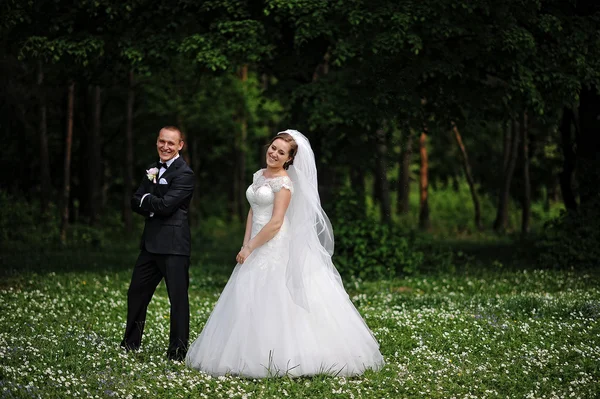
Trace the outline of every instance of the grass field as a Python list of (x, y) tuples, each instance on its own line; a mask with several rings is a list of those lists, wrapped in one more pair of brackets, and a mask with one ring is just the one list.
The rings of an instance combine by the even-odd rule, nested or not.
[[(600, 397), (600, 276), (591, 272), (547, 271), (536, 270), (516, 271), (482, 269), (453, 275), (433, 275), (375, 282), (345, 281), (350, 296), (378, 339), (387, 364), (382, 371), (350, 379), (325, 376), (298, 379), (280, 378), (253, 380), (228, 377), (213, 378), (165, 358), (168, 334), (169, 308), (165, 287), (162, 283), (151, 304), (143, 349), (138, 353), (124, 353), (118, 346), (123, 333), (126, 310), (126, 292), (136, 251), (108, 251), (102, 252), (3, 252), (0, 259), (3, 265), (0, 286), (0, 398), (66, 398), (70, 397), (171, 398), (589, 398)], [(191, 270), (191, 336), (195, 339), (209, 315), (233, 265), (223, 266), (196, 259)]]

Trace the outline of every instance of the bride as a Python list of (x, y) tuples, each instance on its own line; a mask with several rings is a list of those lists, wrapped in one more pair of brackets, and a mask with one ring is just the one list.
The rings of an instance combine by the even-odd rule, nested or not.
[(331, 225), (321, 206), (317, 188), (317, 176), (314, 155), (307, 138), (296, 130), (286, 130), (273, 138), (266, 152), (267, 168), (257, 171), (246, 193), (250, 206), (243, 245), (236, 258), (237, 264), (201, 334), (190, 346), (186, 359), (186, 365), (216, 376), (228, 374), (256, 378), (287, 375), (298, 376), (325, 374), (349, 376), (361, 374), (366, 369), (380, 369), (384, 363), (377, 341), (345, 292), (340, 277), (331, 260), (334, 242)]

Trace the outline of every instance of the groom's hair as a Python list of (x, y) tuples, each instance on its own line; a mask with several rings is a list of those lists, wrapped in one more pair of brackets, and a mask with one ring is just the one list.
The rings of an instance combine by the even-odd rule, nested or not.
[(160, 130), (166, 130), (173, 131), (178, 133), (180, 138), (180, 141), (184, 141), (184, 136), (180, 129), (175, 126), (169, 125), (165, 126)]

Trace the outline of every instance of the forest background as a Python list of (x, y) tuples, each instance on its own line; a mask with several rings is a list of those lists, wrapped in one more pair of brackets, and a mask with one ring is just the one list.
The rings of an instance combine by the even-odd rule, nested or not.
[[(196, 398), (419, 397), (442, 398), (600, 398), (600, 67), (600, 2), (587, 0), (6, 0), (0, 2), (0, 311), (0, 395), (4, 398), (123, 397)], [(157, 158), (155, 143), (160, 127), (177, 125), (186, 135), (182, 155), (195, 172), (196, 188), (190, 211), (193, 243), (190, 271), (191, 339), (199, 335), (234, 267), (248, 207), (244, 194), (254, 172), (264, 164), (265, 145), (279, 130), (296, 129), (307, 135), (316, 154), (321, 201), (332, 221), (336, 242), (334, 260), (351, 300), (379, 342), (386, 366), (351, 379), (330, 377), (246, 379), (229, 376), (213, 378), (164, 357), (169, 333), (169, 298), (164, 284), (160, 284), (149, 307), (143, 347), (139, 353), (125, 353), (118, 347), (124, 330), (128, 287), (144, 221), (129, 210), (130, 196)]]
[(528, 265), (564, 268), (594, 266), (598, 258), (600, 167), (599, 127), (600, 29), (599, 7), (593, 1), (392, 1), (244, 0), (8, 1), (1, 6), (0, 87), (0, 134), (4, 146), (0, 178), (0, 234), (3, 250), (84, 248), (101, 249), (111, 245), (136, 244), (144, 221), (133, 216), (128, 204), (131, 193), (155, 158), (155, 138), (162, 125), (177, 125), (186, 134), (183, 155), (198, 179), (190, 215), (199, 258), (217, 252), (229, 259), (239, 245), (247, 208), (245, 192), (254, 171), (263, 165), (265, 143), (277, 132), (291, 127), (307, 134), (317, 155), (321, 200), (333, 221), (337, 241), (336, 264), (343, 274), (374, 278), (450, 267), (481, 252), (518, 258)]

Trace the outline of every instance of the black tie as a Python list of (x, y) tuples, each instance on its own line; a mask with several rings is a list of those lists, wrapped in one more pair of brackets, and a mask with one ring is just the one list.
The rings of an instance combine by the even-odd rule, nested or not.
[(165, 163), (157, 162), (157, 166), (160, 172), (161, 167), (162, 168), (163, 168), (167, 169), (168, 167), (167, 163)]

